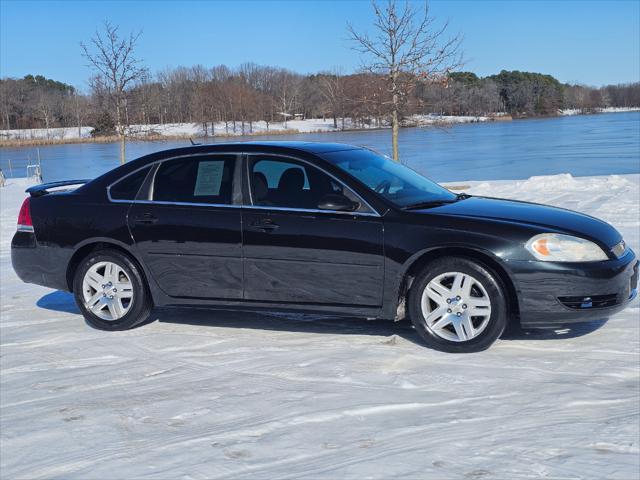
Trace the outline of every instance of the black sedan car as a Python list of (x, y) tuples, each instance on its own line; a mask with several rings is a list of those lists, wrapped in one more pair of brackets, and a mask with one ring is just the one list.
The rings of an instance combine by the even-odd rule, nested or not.
[(501, 334), (509, 321), (519, 321), (523, 327), (546, 327), (607, 317), (625, 307), (636, 294), (639, 262), (612, 225), (580, 213), (529, 203), (455, 194), (411, 170), (365, 148), (329, 143), (262, 142), (216, 144), (163, 151), (134, 160), (90, 181), (59, 182), (31, 187), (19, 215), (18, 228), (11, 244), (14, 271), (25, 281), (72, 292), (88, 324), (103, 330), (126, 330), (147, 321), (154, 306), (204, 306), (227, 309), (260, 309), (326, 313), (371, 318), (401, 319), (407, 314), (427, 346), (449, 352), (471, 352), (488, 348)]

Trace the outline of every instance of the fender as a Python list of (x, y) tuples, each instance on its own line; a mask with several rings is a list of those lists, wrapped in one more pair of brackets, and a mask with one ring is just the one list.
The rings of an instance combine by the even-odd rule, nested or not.
[(397, 317), (397, 309), (403, 302), (409, 287), (409, 278), (418, 273), (421, 267), (429, 261), (439, 257), (457, 255), (462, 256), (466, 255), (481, 261), (485, 261), (489, 267), (493, 268), (503, 281), (515, 303), (511, 305), (514, 309), (518, 309), (517, 299), (520, 291), (517, 281), (510, 270), (506, 261), (491, 250), (467, 243), (456, 242), (446, 245), (440, 245), (426, 248), (419, 251), (410, 256), (395, 274), (386, 302), (385, 315), (391, 318)]
[(136, 251), (135, 244), (128, 244), (119, 240), (109, 237), (94, 237), (83, 240), (75, 245), (67, 267), (67, 272), (66, 274), (69, 291), (72, 290), (71, 286), (73, 283), (73, 276), (80, 261), (97, 245), (111, 246), (118, 250), (122, 251), (132, 257), (143, 272), (153, 298), (155, 302), (159, 289), (153, 277), (148, 270), (146, 266)]

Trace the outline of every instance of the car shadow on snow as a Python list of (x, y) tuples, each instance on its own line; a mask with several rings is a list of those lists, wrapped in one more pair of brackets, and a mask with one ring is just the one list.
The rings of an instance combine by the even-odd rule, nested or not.
[[(235, 328), (276, 331), (327, 334), (352, 335), (366, 335), (384, 337), (392, 337), (396, 335), (416, 344), (422, 344), (409, 321), (372, 320), (311, 314), (234, 311), (229, 311), (200, 308), (159, 308), (154, 311), (147, 323), (157, 321), (165, 323), (185, 324), (197, 326)], [(597, 320), (554, 329), (523, 329), (515, 322), (511, 322), (500, 339), (509, 341), (518, 340), (560, 340), (578, 337), (594, 332), (606, 324), (606, 320)], [(44, 309), (60, 312), (80, 314), (72, 294), (62, 291), (55, 291), (40, 298), (37, 302), (37, 306)]]
[[(152, 316), (149, 322), (157, 321), (169, 323), (231, 328), (244, 328), (262, 330), (345, 335), (365, 335), (385, 337), (397, 336), (419, 345), (423, 345), (409, 320), (394, 321), (388, 320), (368, 320), (360, 318), (340, 317), (309, 314), (235, 311), (171, 308), (169, 309), (158, 309)], [(579, 337), (592, 333), (606, 324), (607, 320), (603, 319), (550, 329), (524, 329), (515, 321), (510, 323), (501, 337), (502, 341), (535, 340), (561, 340)]]
[(554, 328), (538, 329), (523, 329), (518, 322), (511, 322), (507, 327), (500, 340), (560, 340), (580, 337), (591, 333), (601, 328), (607, 323), (607, 319), (593, 321), (583, 322), (573, 324)]
[(80, 311), (77, 306), (71, 293), (63, 291), (55, 291), (41, 297), (36, 304), (38, 307), (49, 310), (60, 312), (80, 314)]
[(404, 320), (399, 322), (388, 320), (370, 320), (359, 318), (331, 316), (314, 314), (276, 312), (230, 311), (194, 308), (189, 309), (177, 308), (169, 308), (155, 310), (150, 321), (156, 320), (163, 323), (184, 324), (195, 326), (266, 330), (276, 332), (291, 332), (325, 334), (374, 336), (390, 338), (394, 336), (400, 337), (413, 343), (420, 344), (420, 340), (409, 321)]

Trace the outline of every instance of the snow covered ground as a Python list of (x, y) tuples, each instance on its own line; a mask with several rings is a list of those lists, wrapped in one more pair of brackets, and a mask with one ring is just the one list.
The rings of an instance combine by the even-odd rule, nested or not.
[[(342, 120), (338, 118), (338, 126), (334, 129), (333, 118), (317, 119), (293, 119), (286, 122), (272, 122), (268, 125), (263, 121), (254, 122), (251, 126), (246, 121), (243, 130), (241, 121), (236, 122), (234, 132), (233, 123), (216, 122), (211, 130), (211, 122), (207, 127), (207, 135), (223, 135), (227, 136), (287, 132), (309, 133), (359, 129), (375, 127), (374, 123), (366, 125), (355, 124), (351, 118), (344, 118), (344, 126)], [(206, 135), (203, 125), (199, 123), (170, 123), (166, 124), (131, 125), (128, 130), (129, 135), (143, 137), (152, 135), (188, 137), (202, 137)], [(0, 139), (22, 139), (26, 140), (39, 139), (73, 139), (90, 137), (93, 127), (82, 127), (79, 135), (77, 127), (68, 128), (33, 129), (17, 130), (0, 130)], [(419, 125), (469, 123), (489, 120), (489, 117), (454, 116), (431, 115), (414, 115), (409, 120), (411, 124)]]
[(53, 139), (58, 140), (84, 138), (89, 138), (94, 127), (82, 126), (79, 131), (78, 127), (53, 128), (45, 129), (26, 129), (0, 130), (0, 140), (5, 140), (16, 139), (21, 140), (44, 139)]
[[(334, 128), (333, 119), (318, 119), (293, 119), (286, 122), (270, 122), (267, 129), (267, 123), (263, 121), (253, 122), (251, 126), (249, 122), (245, 122), (243, 131), (242, 122), (235, 121), (235, 132), (233, 122), (216, 122), (211, 130), (211, 122), (207, 127), (207, 135), (242, 135), (287, 132), (312, 133), (317, 132), (339, 131), (342, 127), (342, 121), (338, 118), (338, 128)], [(168, 136), (201, 137), (205, 135), (205, 131), (203, 125), (199, 123), (175, 123), (171, 124), (131, 125), (130, 130), (131, 134), (144, 136), (152, 134)], [(345, 118), (344, 130), (351, 130), (357, 127), (350, 118)]]
[[(620, 113), (640, 111), (640, 107), (606, 107), (604, 108), (596, 108), (594, 112), (603, 113)], [(583, 111), (580, 109), (566, 109), (562, 110), (559, 110), (559, 114), (567, 116), (578, 115), (583, 114)]]
[[(134, 331), (110, 333), (90, 329), (81, 319), (70, 295), (19, 282), (11, 268), (9, 246), (25, 184), (23, 180), (11, 180), (0, 192), (0, 478), (28, 478), (175, 478), (190, 479), (213, 478), (381, 478), (496, 479), (547, 478), (636, 479), (640, 473), (640, 338), (638, 301), (606, 323), (596, 322), (561, 331), (511, 331), (489, 351), (471, 355), (448, 355), (423, 348), (407, 323), (289, 315), (265, 315), (184, 310), (156, 312), (157, 321)], [(579, 178), (563, 175), (518, 181), (456, 183), (471, 186), (470, 192), (545, 202), (594, 214), (614, 224), (636, 251), (640, 251), (639, 227), (640, 175)]]
[[(241, 121), (236, 121), (235, 132), (233, 126), (233, 122), (216, 122), (212, 127), (210, 122), (206, 132), (202, 123), (133, 124), (128, 129), (128, 135), (143, 137), (148, 136), (189, 137), (202, 137), (206, 135), (233, 136), (286, 132), (311, 133), (373, 128), (378, 126), (373, 122), (369, 125), (356, 124), (351, 118), (344, 118), (344, 126), (342, 120), (338, 118), (338, 125), (335, 129), (332, 118), (313, 118), (309, 119), (290, 120), (286, 122), (272, 122), (268, 125), (263, 121), (254, 122), (251, 126), (246, 121), (243, 130)], [(61, 140), (72, 140), (80, 138), (90, 138), (93, 127), (85, 126), (79, 131), (77, 127), (44, 129), (0, 130), (0, 140), (33, 140), (38, 139)], [(432, 114), (412, 115), (404, 120), (404, 126), (418, 126), (447, 125), (484, 122), (498, 120), (507, 114), (499, 113), (492, 116), (456, 116)], [(640, 108), (621, 108), (609, 107), (596, 110), (602, 113), (609, 113), (638, 111)], [(583, 113), (576, 109), (559, 110), (559, 115), (577, 115)]]

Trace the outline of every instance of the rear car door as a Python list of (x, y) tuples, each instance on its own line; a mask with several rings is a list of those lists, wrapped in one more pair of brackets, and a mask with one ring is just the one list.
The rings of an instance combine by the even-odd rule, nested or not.
[(242, 268), (241, 215), (239, 185), (234, 179), (239, 174), (240, 156), (232, 154), (207, 154), (170, 159), (160, 162), (147, 180), (147, 188), (141, 189), (145, 196), (134, 201), (128, 214), (128, 224), (138, 252), (160, 288), (171, 297), (202, 299), (242, 299)]
[[(359, 197), (339, 181), (320, 169), (302, 160), (272, 155), (250, 154), (247, 159), (246, 175), (248, 179), (250, 203), (243, 208), (244, 280), (244, 298), (253, 301), (299, 304), (314, 304), (376, 307), (382, 304), (383, 274), (383, 227), (381, 217)], [(319, 209), (319, 204), (323, 197), (336, 194), (346, 196), (360, 205), (356, 211), (350, 212)]]

